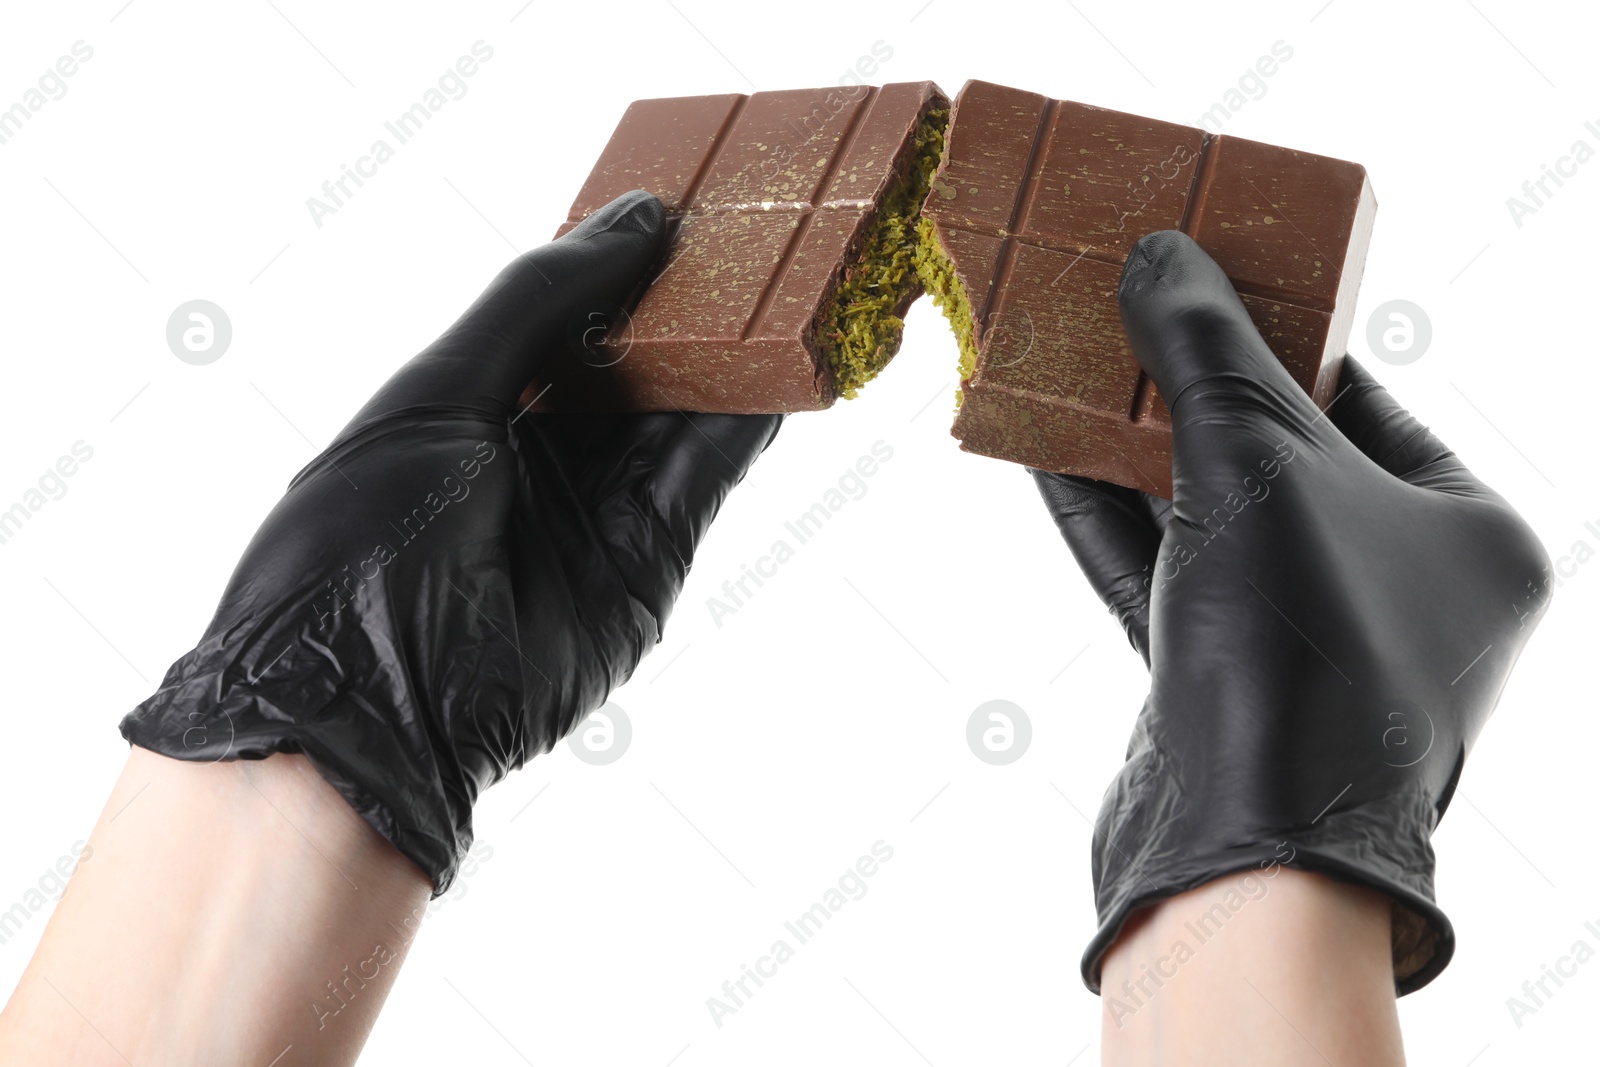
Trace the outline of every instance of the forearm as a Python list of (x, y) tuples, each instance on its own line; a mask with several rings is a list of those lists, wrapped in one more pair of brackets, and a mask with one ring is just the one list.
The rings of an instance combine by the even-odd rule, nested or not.
[(1374, 1067), (1399, 1067), (1403, 1064), (1390, 945), (1390, 900), (1375, 890), (1276, 865), (1223, 877), (1137, 914), (1104, 958), (1102, 977), (1102, 1063), (1117, 1067), (1225, 1063), (1239, 1067), (1360, 1063)]
[(431, 891), (429, 879), (374, 831), (298, 756), (204, 764), (183, 763), (134, 748), (89, 840), (87, 852), (0, 1021), (0, 1060), (7, 1063), (148, 1064), (342, 1064), (354, 1061), (398, 970)]

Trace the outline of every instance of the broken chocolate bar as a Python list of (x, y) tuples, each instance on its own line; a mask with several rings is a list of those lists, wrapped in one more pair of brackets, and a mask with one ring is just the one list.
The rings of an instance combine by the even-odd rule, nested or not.
[(932, 82), (636, 101), (627, 109), (557, 236), (622, 192), (641, 188), (656, 194), (667, 207), (670, 243), (666, 260), (634, 306), (622, 310), (600, 343), (581, 345), (551, 364), (523, 397), (538, 396), (536, 410), (676, 410), (765, 413), (818, 409), (855, 394), (898, 350), (906, 307), (923, 291), (912, 262), (918, 240), (914, 222), (939, 157), (949, 101)]
[(1122, 328), (1116, 295), (1121, 271), (1133, 243), (1148, 231), (1182, 229), (1222, 265), (1267, 343), (1316, 403), (1324, 408), (1334, 397), (1376, 206), (1364, 168), (1343, 161), (974, 81), (959, 93), (950, 116), (944, 155), (917, 225), (923, 239), (916, 259), (927, 288), (952, 322), (961, 350), (961, 403), (952, 431), (966, 450), (1171, 496), (1171, 423), (1167, 407), (1134, 358)]

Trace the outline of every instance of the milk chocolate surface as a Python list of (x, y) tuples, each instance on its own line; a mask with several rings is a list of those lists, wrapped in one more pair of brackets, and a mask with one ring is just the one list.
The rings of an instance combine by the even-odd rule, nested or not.
[(957, 96), (946, 137), (945, 156), (922, 209), (970, 302), (976, 357), (952, 431), (963, 449), (1047, 469), (1105, 479), (1164, 496), (1171, 495), (1171, 421), (1163, 399), (1139, 368), (1122, 330), (1116, 295), (1121, 269), (1135, 240), (1152, 230), (1179, 229), (1193, 237), (1225, 270), (1270, 347), (1319, 407), (1333, 400), (1376, 206), (1364, 167), (1334, 159), (974, 81)]
[[(658, 272), (600, 342), (556, 361), (525, 395), (541, 394), (535, 410), (786, 412), (828, 407), (849, 386), (829, 360), (840, 332), (832, 317), (836, 295), (851, 281), (888, 201), (916, 161), (916, 134), (926, 115), (949, 102), (932, 82), (635, 101), (629, 106), (556, 236), (616, 196), (639, 187), (660, 197), (669, 215), (670, 250)], [(885, 312), (898, 317), (921, 291), (913, 272), (894, 287)], [(885, 359), (899, 346), (898, 320), (886, 328)], [(914, 216), (920, 190), (906, 208)]]

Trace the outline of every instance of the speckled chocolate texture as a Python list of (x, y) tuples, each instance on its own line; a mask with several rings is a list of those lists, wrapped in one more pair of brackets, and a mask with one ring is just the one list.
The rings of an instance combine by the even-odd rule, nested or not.
[(623, 192), (642, 188), (659, 196), (668, 210), (671, 244), (662, 268), (600, 343), (558, 359), (524, 397), (540, 393), (537, 410), (687, 410), (744, 413), (788, 412), (829, 407), (837, 393), (816, 341), (816, 328), (885, 196), (909, 164), (918, 123), (929, 109), (949, 102), (932, 82), (635, 101), (629, 106), (557, 235)]
[(923, 209), (971, 300), (978, 354), (952, 431), (965, 450), (1052, 470), (1100, 478), (1165, 496), (1171, 495), (1171, 422), (1163, 399), (1139, 369), (1122, 329), (1116, 296), (1121, 270), (1134, 241), (1153, 230), (1182, 229), (1224, 268), (1268, 344), (1319, 406), (1333, 400), (1376, 206), (1364, 168), (1352, 163), (974, 81), (957, 96), (947, 133), (946, 154)]

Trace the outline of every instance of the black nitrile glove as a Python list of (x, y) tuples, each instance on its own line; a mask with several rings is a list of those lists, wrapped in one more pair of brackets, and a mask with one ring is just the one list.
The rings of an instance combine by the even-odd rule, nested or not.
[(639, 191), (620, 197), (562, 238), (516, 259), (446, 333), (392, 377), (317, 459), (298, 474), (246, 549), (198, 646), (171, 666), (160, 689), (121, 722), (128, 741), (173, 758), (209, 761), (301, 751), (364, 818), (433, 879), (436, 894), (447, 889), (472, 838), (471, 809), (478, 793), (556, 742), (632, 673), (641, 657), (656, 644), (699, 542), (729, 491), (776, 434), (781, 416), (522, 414), (516, 400), (543, 360), (571, 357), (563, 345), (625, 297), (663, 250), (665, 217), (659, 200)]
[(1126, 763), (1105, 795), (1091, 853), (1100, 927), (1081, 961), (1085, 983), (1098, 993), (1101, 959), (1133, 911), (1233, 872), (1278, 862), (1379, 888), (1394, 900), (1394, 965), (1398, 992), (1413, 992), (1441, 972), (1454, 950), (1452, 926), (1434, 902), (1431, 834), (1451, 799), (1465, 759), (1547, 602), (1548, 557), (1525, 522), (1358, 365), (1346, 359), (1340, 393), (1323, 416), (1273, 356), (1219, 267), (1182, 233), (1161, 231), (1138, 242), (1123, 273), (1119, 301), (1132, 348), (1173, 412), (1173, 503), (1101, 483), (1033, 472), (1040, 490), (1073, 553), (1151, 668), (1151, 692), (1136, 722)]

